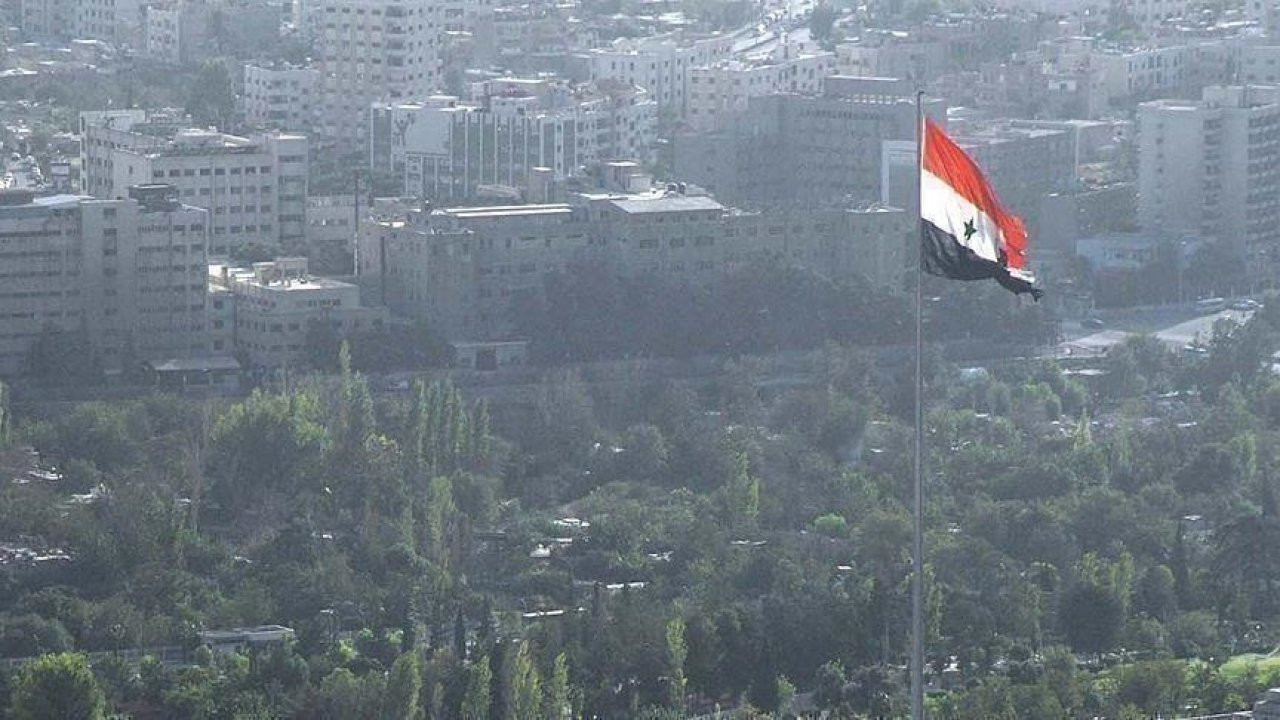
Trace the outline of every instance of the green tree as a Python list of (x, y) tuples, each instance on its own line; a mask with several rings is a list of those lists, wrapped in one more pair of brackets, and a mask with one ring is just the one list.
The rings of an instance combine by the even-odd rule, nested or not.
[(686, 680), (684, 668), (688, 653), (685, 637), (686, 625), (683, 617), (677, 616), (667, 623), (665, 632), (668, 667), (666, 673), (669, 691), (668, 706), (675, 708), (683, 708)]
[(828, 2), (821, 2), (813, 7), (809, 19), (810, 33), (815, 40), (821, 43), (831, 38), (832, 33), (837, 16), (836, 10)]
[(492, 672), (488, 655), (482, 655), (467, 668), (465, 692), (461, 705), (461, 716), (463, 720), (489, 720), (490, 714), (492, 683)]
[(44, 656), (26, 666), (20, 673), (12, 694), (11, 711), (15, 720), (99, 720), (105, 717), (106, 707), (105, 696), (84, 655), (61, 653)]
[(570, 695), (571, 689), (568, 656), (563, 652), (556, 655), (551, 675), (545, 687), (545, 705), (543, 713), (544, 720), (564, 720), (569, 717), (572, 711)]
[(1109, 589), (1089, 582), (1082, 582), (1071, 586), (1063, 596), (1060, 611), (1060, 626), (1072, 647), (1077, 651), (1089, 653), (1099, 653), (1111, 649), (1115, 644), (1125, 621), (1124, 606), (1116, 593)]
[(419, 697), (422, 681), (421, 663), (416, 649), (411, 649), (397, 658), (391, 669), (383, 705), (383, 717), (387, 720), (418, 720), (419, 712)]
[(191, 87), (186, 104), (185, 109), (195, 123), (202, 126), (213, 126), (223, 129), (230, 128), (235, 111), (236, 101), (233, 84), (227, 63), (216, 60), (209, 60), (204, 63)]
[(511, 688), (513, 701), (512, 706), (508, 708), (508, 717), (512, 720), (538, 720), (540, 708), (541, 684), (538, 671), (533, 659), (527, 642), (521, 642), (510, 665)]

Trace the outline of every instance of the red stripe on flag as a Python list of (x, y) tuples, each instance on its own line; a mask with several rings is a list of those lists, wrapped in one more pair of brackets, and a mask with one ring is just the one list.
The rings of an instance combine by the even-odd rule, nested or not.
[(971, 157), (948, 137), (943, 129), (926, 117), (925, 139), (923, 162), (924, 169), (947, 183), (958, 194), (985, 212), (1000, 227), (1007, 266), (1013, 269), (1024, 269), (1026, 265), (1027, 233), (1021, 219), (1005, 210), (993, 189)]

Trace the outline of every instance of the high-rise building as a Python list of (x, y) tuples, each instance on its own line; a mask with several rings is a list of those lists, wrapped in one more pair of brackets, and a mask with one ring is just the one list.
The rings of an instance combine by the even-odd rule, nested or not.
[(775, 59), (771, 58), (754, 61), (722, 60), (709, 65), (693, 68), (690, 74), (687, 103), (687, 121), (692, 127), (703, 130), (715, 129), (718, 121), (731, 113), (746, 110), (749, 98), (779, 93), (814, 94), (821, 90), (824, 79), (835, 71), (835, 56), (827, 51)]
[(105, 200), (73, 195), (37, 197), (30, 191), (0, 191), (0, 328), (0, 374), (22, 374), (33, 344), (47, 332), (78, 333), (102, 368), (110, 371), (136, 368), (142, 361), (204, 355), (210, 351), (205, 334), (207, 211), (179, 203), (174, 187), (166, 185), (145, 185), (128, 188), (128, 198)]
[(358, 148), (367, 137), (368, 109), (373, 102), (402, 102), (426, 97), (439, 89), (439, 42), (443, 27), (443, 3), (439, 0), (411, 3), (400, 0), (319, 0), (309, 12), (308, 22), (314, 30), (318, 69), (320, 73), (321, 135), (341, 146)]
[(1231, 243), (1247, 259), (1246, 266), (1258, 278), (1273, 276), (1280, 263), (1280, 88), (1273, 86), (1216, 86), (1205, 89), (1201, 101), (1163, 100), (1141, 104), (1138, 114), (1139, 168), (1138, 219), (1143, 228), (1214, 238)]
[(436, 96), (421, 102), (381, 105), (373, 107), (370, 144), (372, 166), (402, 176), (404, 193), (448, 202), (472, 199), (482, 186), (525, 189), (535, 168), (544, 168), (554, 181), (577, 175), (580, 169), (611, 160), (650, 160), (656, 143), (658, 107), (645, 90), (608, 81), (582, 87), (544, 80), (504, 79), (488, 83), (477, 100), (468, 103), (451, 96)]
[(725, 206), (710, 197), (675, 188), (640, 192), (579, 194), (568, 203), (481, 207), (409, 212), (406, 217), (378, 222), (362, 233), (362, 249), (371, 261), (361, 263), (361, 274), (383, 285), (388, 306), (399, 315), (424, 318), (451, 340), (495, 340), (511, 333), (513, 310), (539, 296), (549, 275), (574, 271), (580, 264), (598, 265), (619, 276), (655, 276), (696, 286), (712, 286), (733, 271), (763, 259), (780, 260), (839, 279), (860, 275), (880, 284), (896, 286), (901, 281), (909, 222), (902, 210), (875, 206), (817, 211), (742, 212)]
[(678, 117), (684, 117), (687, 112), (691, 70), (731, 57), (735, 37), (725, 33), (685, 42), (673, 36), (657, 36), (645, 38), (623, 38), (615, 41), (610, 48), (593, 50), (588, 54), (590, 65), (590, 78), (597, 81), (605, 79), (616, 80), (626, 85), (644, 88), (661, 108), (671, 110)]
[(83, 189), (98, 198), (123, 198), (129, 186), (140, 183), (166, 183), (178, 187), (181, 201), (210, 210), (210, 255), (225, 256), (234, 247), (254, 243), (269, 247), (296, 247), (305, 237), (305, 202), (307, 191), (308, 139), (301, 135), (269, 133), (246, 138), (208, 130), (189, 128), (183, 120), (138, 110), (86, 112), (81, 114), (81, 146)]
[[(731, 115), (717, 131), (678, 133), (675, 143), (675, 175), (704, 187), (725, 202), (748, 207), (811, 207), (880, 201), (882, 142), (896, 140), (914, 140), (916, 133), (915, 98), (906, 84), (887, 79), (832, 76), (825, 79), (823, 94), (778, 94), (749, 98), (746, 110)], [(945, 105), (940, 100), (926, 99), (926, 111), (932, 117), (945, 118)]]
[(312, 68), (281, 63), (263, 64), (250, 62), (244, 65), (244, 87), (242, 98), (245, 120), (248, 125), (256, 128), (300, 132), (310, 131), (315, 124), (316, 99), (315, 95), (320, 85), (320, 73)]

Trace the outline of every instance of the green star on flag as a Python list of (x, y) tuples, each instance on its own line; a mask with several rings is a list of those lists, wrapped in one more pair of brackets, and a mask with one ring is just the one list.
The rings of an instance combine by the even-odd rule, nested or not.
[(971, 219), (964, 222), (964, 238), (967, 243), (971, 237), (977, 233), (975, 226), (975, 219)]

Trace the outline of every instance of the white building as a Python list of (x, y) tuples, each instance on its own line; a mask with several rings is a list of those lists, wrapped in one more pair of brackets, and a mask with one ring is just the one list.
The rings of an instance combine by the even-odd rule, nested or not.
[(1139, 106), (1139, 223), (1145, 228), (1196, 235), (1228, 241), (1245, 253), (1249, 268), (1260, 276), (1280, 268), (1280, 88), (1272, 86), (1207, 87), (1201, 101), (1155, 101)]
[(76, 20), (76, 5), (74, 0), (20, 0), (18, 8), (19, 21), (24, 37), (35, 40), (54, 39), (68, 39), (74, 29)]
[(1090, 51), (1089, 60), (1090, 66), (1100, 73), (1100, 80), (1106, 98), (1113, 102), (1173, 96), (1188, 92), (1195, 76), (1193, 66), (1196, 55), (1195, 48), (1189, 45), (1127, 49), (1100, 48)]
[(196, 63), (212, 54), (211, 26), (216, 9), (211, 3), (198, 0), (165, 0), (149, 5), (146, 10), (145, 25), (145, 52), (148, 57), (174, 64)]
[(281, 63), (269, 65), (253, 63), (246, 63), (244, 67), (244, 82), (242, 101), (246, 123), (252, 127), (299, 132), (310, 131), (315, 124), (317, 99), (316, 94), (320, 86), (320, 73), (312, 68)]
[(679, 117), (684, 117), (687, 108), (690, 74), (693, 68), (705, 66), (730, 57), (733, 49), (733, 37), (729, 35), (714, 35), (684, 44), (669, 36), (662, 36), (636, 39), (625, 38), (616, 40), (610, 48), (592, 50), (589, 54), (592, 80), (613, 79), (625, 85), (643, 88), (660, 107), (673, 109)]
[(143, 34), (143, 12), (141, 4), (138, 0), (76, 0), (75, 29), (75, 37), (81, 39), (95, 39), (119, 45), (128, 44), (137, 44)]
[(0, 255), (0, 374), (22, 374), (32, 345), (47, 329), (81, 335), (101, 368), (111, 371), (136, 368), (145, 360), (201, 356), (210, 351), (205, 334), (206, 318), (205, 284), (207, 211), (179, 203), (174, 188), (163, 184), (130, 187), (127, 199), (100, 200), (84, 196), (65, 195), (36, 198), (29, 190), (0, 192), (0, 237), (7, 252)]
[(271, 248), (303, 240), (308, 166), (308, 141), (306, 136), (274, 133), (245, 138), (207, 130), (185, 128), (184, 123), (140, 110), (86, 112), (81, 114), (81, 148), (83, 188), (94, 196), (106, 198), (123, 197), (128, 186), (142, 182), (164, 182), (178, 187), (183, 202), (210, 210), (210, 255), (223, 256), (236, 246), (254, 242)]
[(365, 137), (369, 106), (375, 102), (399, 102), (428, 96), (440, 88), (439, 43), (443, 28), (442, 11), (445, 3), (436, 0), (420, 3), (407, 3), (400, 0), (319, 0), (311, 11), (309, 21), (316, 33), (317, 68), (320, 72), (321, 134), (343, 145), (356, 146)]
[(834, 53), (821, 52), (780, 59), (763, 59), (755, 61), (723, 60), (707, 66), (695, 67), (690, 74), (687, 104), (687, 118), (692, 128), (706, 130), (715, 129), (718, 120), (733, 112), (745, 110), (749, 98), (779, 93), (815, 94), (822, 90), (824, 77), (834, 74), (836, 65)]
[(479, 103), (464, 103), (453, 96), (436, 96), (421, 102), (374, 106), (371, 127), (372, 164), (404, 176), (404, 194), (444, 200), (459, 200), (473, 197), (482, 185), (518, 189), (527, 187), (535, 168), (545, 168), (554, 181), (564, 179), (604, 160), (650, 160), (656, 141), (657, 105), (644, 90), (611, 82), (575, 87), (538, 81), (528, 84), (504, 79), (487, 86)]
[(1168, 20), (1186, 18), (1191, 3), (1187, 0), (1110, 0), (1109, 19), (1113, 25), (1123, 26), (1127, 25), (1132, 26), (1145, 33), (1154, 33)]
[(268, 368), (303, 365), (308, 362), (308, 334), (315, 331), (317, 324), (325, 324), (339, 337), (380, 327), (387, 318), (386, 309), (361, 307), (359, 289), (356, 285), (310, 275), (306, 258), (281, 258), (274, 261), (255, 263), (249, 269), (214, 265), (208, 268), (210, 283), (230, 292), (235, 304), (235, 347), (255, 366)]

